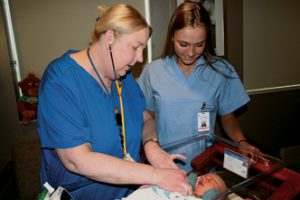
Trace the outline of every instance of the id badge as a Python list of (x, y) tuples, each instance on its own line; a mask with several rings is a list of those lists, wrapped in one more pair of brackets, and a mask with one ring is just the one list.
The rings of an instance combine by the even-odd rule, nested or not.
[(241, 154), (228, 149), (225, 149), (224, 152), (224, 158), (223, 167), (236, 174), (244, 178), (247, 178), (248, 176), (248, 170), (250, 166), (250, 160), (248, 157)]
[(199, 112), (198, 115), (198, 132), (209, 131), (210, 125), (210, 121), (209, 112)]

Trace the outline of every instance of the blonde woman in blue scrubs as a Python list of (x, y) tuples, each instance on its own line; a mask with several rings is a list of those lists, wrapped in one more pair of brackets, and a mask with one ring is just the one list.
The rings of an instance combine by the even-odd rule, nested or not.
[[(213, 132), (215, 126), (216, 116), (220, 115), (221, 121), (223, 128), (227, 134), (232, 140), (245, 146), (254, 147), (247, 142), (236, 118), (233, 112), (247, 103), (250, 99), (246, 92), (244, 87), (235, 70), (226, 60), (216, 57), (211, 43), (212, 39), (210, 16), (201, 3), (191, 2), (185, 2), (177, 8), (170, 19), (166, 41), (164, 50), (160, 59), (154, 61), (146, 66), (138, 80), (138, 82), (145, 95), (148, 109), (156, 119), (160, 145), (162, 145), (201, 133)], [(199, 154), (199, 151), (193, 151), (202, 147), (203, 152), (205, 149), (204, 145), (197, 143), (181, 150), (183, 154), (192, 155), (191, 157), (187, 158), (186, 163), (192, 159), (193, 153)], [(191, 168), (188, 164), (180, 166), (188, 172)]]
[[(143, 94), (129, 70), (138, 62), (143, 62), (143, 51), (151, 34), (151, 28), (141, 14), (130, 5), (122, 4), (115, 4), (108, 8), (100, 6), (99, 11), (100, 17), (96, 22), (92, 44), (85, 49), (79, 50), (70, 50), (50, 63), (44, 73), (40, 84), (38, 122), (38, 129), (41, 145), (41, 184), (47, 182), (55, 188), (61, 186), (69, 191), (71, 196), (77, 200), (111, 200), (120, 199), (126, 196), (137, 187), (144, 184), (155, 185), (161, 188), (186, 195), (193, 191), (189, 185), (184, 170), (176, 169), (176, 165), (172, 162), (174, 168), (160, 168), (159, 164), (168, 162), (170, 156), (159, 147), (156, 142), (157, 133), (154, 120), (148, 112)], [(142, 141), (149, 164), (140, 163), (140, 150)]]

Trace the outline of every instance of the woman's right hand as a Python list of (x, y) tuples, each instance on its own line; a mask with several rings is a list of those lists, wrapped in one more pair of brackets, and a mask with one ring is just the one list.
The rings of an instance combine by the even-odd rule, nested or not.
[(177, 159), (185, 160), (186, 158), (186, 157), (180, 154), (170, 154), (163, 150), (158, 144), (153, 142), (150, 142), (145, 145), (144, 144), (144, 149), (146, 157), (149, 163), (153, 166), (159, 168), (171, 168), (178, 169), (178, 167), (175, 163), (174, 160)]
[(192, 186), (188, 184), (188, 179), (184, 170), (180, 169), (178, 169), (154, 168), (151, 179), (152, 184), (156, 185), (161, 188), (167, 190), (171, 192), (178, 192), (185, 196), (191, 195), (193, 193), (192, 188)]

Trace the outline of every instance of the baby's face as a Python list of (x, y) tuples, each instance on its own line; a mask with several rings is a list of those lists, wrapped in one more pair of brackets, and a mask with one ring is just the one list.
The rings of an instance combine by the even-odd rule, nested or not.
[(198, 197), (203, 195), (205, 191), (206, 191), (210, 189), (215, 189), (219, 191), (220, 192), (225, 192), (226, 190), (226, 186), (222, 178), (215, 174), (207, 174), (198, 177), (196, 182), (194, 191), (194, 195)]

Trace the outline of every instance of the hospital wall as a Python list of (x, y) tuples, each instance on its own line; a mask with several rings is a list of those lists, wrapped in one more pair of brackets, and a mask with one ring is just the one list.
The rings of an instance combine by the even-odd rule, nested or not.
[[(260, 93), (250, 93), (251, 100), (249, 104), (239, 112), (239, 118), (240, 124), (245, 134), (266, 152), (282, 158), (287, 166), (300, 171), (300, 140), (297, 139), (300, 132), (299, 118), (300, 104), (300, 90), (296, 88), (288, 90), (271, 90)], [(299, 27), (295, 29), (292, 27), (285, 29), (286, 34), (282, 36), (282, 30), (274, 33), (272, 29), (268, 29), (269, 24), (267, 23), (262, 27), (258, 27), (252, 30), (246, 29), (248, 25), (245, 21), (245, 11), (249, 5), (254, 6), (260, 6), (260, 4), (266, 4), (266, 1), (254, 0), (255, 1), (225, 0), (225, 47), (226, 57), (235, 67), (242, 79), (244, 80), (246, 71), (245, 68), (250, 66), (245, 57), (249, 57), (248, 53), (249, 36), (255, 34), (259, 37), (266, 35), (265, 40), (274, 40), (273, 44), (270, 48), (280, 48), (281, 55), (274, 55), (273, 50), (265, 51), (265, 48), (257, 48), (255, 53), (264, 55), (264, 59), (268, 59), (268, 67), (270, 70), (266, 74), (263, 69), (257, 69), (256, 74), (264, 73), (266, 81), (269, 79), (270, 74), (277, 74), (277, 79), (281, 78), (281, 74), (271, 67), (277, 65), (281, 62), (275, 60), (284, 60), (285, 65), (279, 65), (286, 70), (292, 78), (296, 72), (298, 78), (293, 81), (300, 84), (300, 63), (299, 59), (300, 55), (300, 51), (293, 48), (300, 46), (299, 35), (295, 38), (286, 38), (293, 34), (289, 32), (299, 31)], [(267, 1), (268, 3), (277, 5), (272, 9), (278, 11), (276, 16), (271, 16), (266, 19), (259, 19), (269, 22), (273, 19), (278, 21), (278, 23), (285, 23), (289, 24), (291, 18), (296, 18), (299, 22), (300, 18), (300, 13), (291, 12), (290, 14), (285, 10), (286, 6), (281, 5), (282, 1)], [(299, 9), (300, 2), (296, 0), (288, 0), (283, 3), (289, 5)], [(298, 54), (297, 58), (289, 59), (288, 53), (294, 53)], [(297, 66), (297, 72), (289, 71), (289, 65)], [(283, 48), (277, 40), (283, 40), (286, 41)], [(259, 64), (261, 57), (257, 57), (255, 63)], [(264, 11), (268, 14), (268, 8)], [(254, 11), (251, 15), (256, 16)], [(278, 25), (278, 29), (283, 28)], [(260, 44), (256, 43), (257, 47)], [(245, 30), (248, 31), (246, 35)]]

